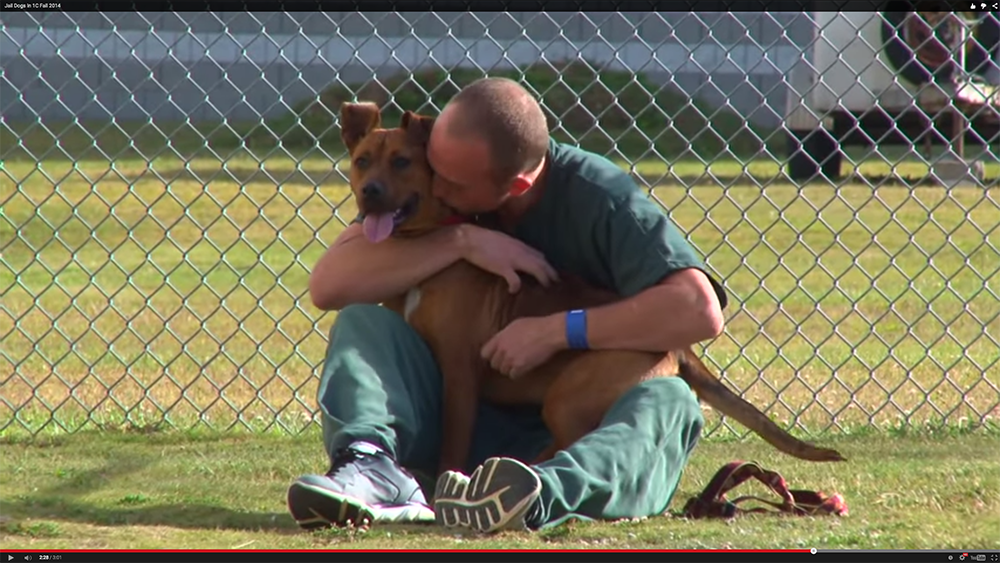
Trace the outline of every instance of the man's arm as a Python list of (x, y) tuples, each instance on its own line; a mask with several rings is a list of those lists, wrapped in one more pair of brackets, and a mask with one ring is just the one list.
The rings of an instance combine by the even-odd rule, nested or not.
[[(636, 189), (599, 219), (603, 226), (596, 230), (605, 234), (596, 241), (595, 249), (603, 256), (616, 289), (623, 299), (607, 306), (587, 310), (587, 342), (591, 349), (618, 349), (660, 352), (687, 346), (717, 337), (724, 328), (723, 308), (727, 302), (724, 290), (705, 273), (702, 260), (676, 227), (657, 205)], [(551, 344), (560, 348), (566, 348), (566, 317), (564, 313), (547, 318), (545, 336), (552, 339)]]
[[(593, 246), (584, 252), (591, 252), (594, 262), (604, 268), (604, 281), (622, 297), (618, 302), (586, 310), (584, 323), (574, 314), (571, 335), (567, 334), (568, 316), (566, 311), (547, 316), (517, 319), (491, 338), (482, 348), (481, 355), (495, 369), (513, 379), (525, 375), (560, 350), (570, 347), (570, 338), (578, 346), (579, 334), (585, 331), (587, 348), (663, 352), (688, 346), (717, 336), (723, 329), (722, 309), (727, 301), (724, 290), (705, 273), (704, 266), (692, 247), (657, 206), (636, 189), (619, 190), (618, 201), (611, 199), (598, 211), (587, 216), (587, 231), (583, 243)], [(624, 175), (617, 181), (632, 181)]]
[[(661, 352), (684, 347), (720, 336), (724, 327), (724, 318), (718, 296), (707, 276), (697, 268), (688, 268), (670, 274), (659, 283), (635, 295), (612, 304), (587, 310), (587, 337), (590, 349), (610, 349)], [(545, 336), (558, 349), (567, 349), (565, 312), (547, 317)]]
[(363, 236), (361, 224), (353, 223), (347, 227), (315, 265), (309, 280), (310, 297), (316, 307), (323, 310), (337, 310), (354, 303), (379, 303), (406, 291), (458, 261), (463, 259), (485, 270), (507, 279), (511, 291), (518, 290), (521, 282), (517, 272), (530, 274), (546, 286), (558, 276), (540, 252), (507, 235), (472, 225), (457, 225), (442, 227), (426, 235), (408, 239), (391, 238), (378, 243), (371, 243)]
[(310, 275), (309, 290), (313, 305), (322, 310), (337, 310), (354, 303), (378, 303), (402, 293), (457, 261), (463, 256), (456, 226), (444, 227), (425, 236), (409, 239), (390, 239), (377, 243), (371, 243), (363, 236), (361, 223), (352, 223), (343, 231), (315, 265)]

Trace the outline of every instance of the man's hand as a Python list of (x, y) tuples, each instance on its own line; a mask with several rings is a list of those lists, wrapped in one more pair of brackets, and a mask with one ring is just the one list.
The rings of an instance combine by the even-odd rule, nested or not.
[(546, 287), (558, 279), (558, 275), (540, 252), (515, 238), (498, 231), (494, 231), (473, 225), (459, 225), (463, 258), (478, 267), (506, 279), (511, 293), (519, 291), (521, 284), (518, 272), (530, 274)]
[(564, 332), (565, 322), (562, 316), (554, 315), (545, 317), (527, 317), (516, 319), (499, 332), (484, 345), (481, 352), (482, 358), (490, 364), (497, 371), (513, 379), (519, 378), (550, 359), (554, 354), (566, 347)]

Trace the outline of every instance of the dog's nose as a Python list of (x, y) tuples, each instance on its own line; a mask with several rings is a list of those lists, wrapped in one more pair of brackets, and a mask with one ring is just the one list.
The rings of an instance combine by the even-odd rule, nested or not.
[(362, 187), (362, 196), (365, 200), (372, 201), (376, 201), (382, 198), (385, 192), (384, 186), (377, 182), (371, 182)]

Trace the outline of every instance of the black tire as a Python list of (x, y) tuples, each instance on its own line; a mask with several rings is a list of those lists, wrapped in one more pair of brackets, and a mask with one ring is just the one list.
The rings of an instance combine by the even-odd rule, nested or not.
[[(881, 37), (885, 54), (890, 63), (903, 79), (915, 86), (919, 86), (935, 81), (942, 83), (950, 82), (957, 69), (954, 64), (944, 64), (939, 69), (933, 70), (918, 59), (911, 48), (905, 43), (903, 32), (903, 23), (911, 12), (901, 11), (882, 11)], [(890, 8), (908, 7), (909, 3), (901, 2), (888, 2)]]
[(793, 180), (799, 182), (805, 182), (815, 179), (819, 174), (830, 180), (835, 180), (841, 177), (841, 168), (843, 157), (840, 145), (836, 138), (823, 127), (813, 130), (791, 130), (788, 134), (789, 157), (787, 174)]
[(987, 13), (974, 31), (974, 37), (976, 41), (966, 57), (966, 70), (974, 73), (985, 74), (989, 65), (996, 64), (992, 62), (1000, 48), (1000, 15)]

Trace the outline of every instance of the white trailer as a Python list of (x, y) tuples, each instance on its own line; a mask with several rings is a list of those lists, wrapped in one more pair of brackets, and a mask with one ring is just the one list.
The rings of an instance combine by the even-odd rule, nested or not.
[[(917, 138), (933, 139), (934, 117), (943, 117), (949, 126), (949, 134), (936, 140), (952, 147), (952, 156), (932, 162), (932, 173), (942, 179), (977, 174), (977, 166), (964, 160), (964, 142), (971, 130), (992, 145), (999, 143), (1000, 117), (996, 84), (1000, 73), (1000, 42), (996, 14), (983, 14), (971, 21), (953, 12), (817, 12), (812, 15), (816, 24), (811, 61), (805, 56), (790, 72), (791, 85), (784, 124), (789, 134), (788, 174), (793, 180), (804, 181), (820, 175), (833, 179), (839, 177), (844, 144), (913, 144)], [(933, 41), (920, 41), (920, 29), (937, 29), (937, 53)], [(954, 41), (949, 52), (946, 41)], [(937, 26), (920, 28), (929, 22)]]

